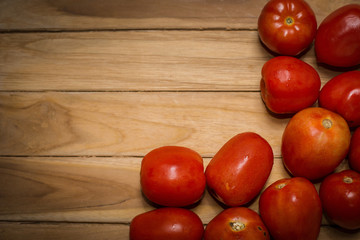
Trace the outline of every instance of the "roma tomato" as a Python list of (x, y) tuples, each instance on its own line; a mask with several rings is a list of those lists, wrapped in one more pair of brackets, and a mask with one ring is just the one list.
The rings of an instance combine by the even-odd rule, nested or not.
[(350, 127), (360, 126), (360, 71), (349, 71), (336, 76), (326, 83), (320, 92), (319, 99), (319, 105), (324, 108), (328, 109), (341, 115), (348, 123)]
[(250, 209), (243, 207), (235, 207), (224, 210), (212, 219), (208, 224), (205, 230), (204, 235), (204, 240), (216, 240), (223, 239), (229, 240), (248, 239), (261, 240), (259, 239), (269, 240), (270, 238), (269, 232), (258, 214), (254, 211)]
[(344, 170), (344, 171), (327, 176), (321, 184), (320, 188), (319, 193), (323, 208), (325, 214), (326, 214), (330, 221), (345, 229), (348, 229), (352, 230), (360, 228), (360, 174), (354, 171), (350, 170)]
[(284, 164), (291, 174), (298, 177), (305, 177), (310, 180), (317, 180), (331, 173), (341, 162), (346, 156), (348, 152), (350, 143), (351, 135), (349, 128), (346, 122), (341, 116), (326, 109), (315, 107), (317, 108), (308, 108), (301, 111), (294, 115), (290, 120), (283, 133), (281, 150)]
[(315, 51), (318, 62), (337, 67), (351, 67), (360, 64), (360, 4), (351, 4), (342, 7), (334, 11), (323, 20), (318, 29), (315, 39)]
[(150, 201), (163, 206), (180, 207), (187, 206), (195, 203), (200, 200), (205, 189), (206, 182), (204, 173), (203, 160), (201, 156), (196, 152), (188, 148), (176, 146), (165, 146), (153, 150), (144, 156), (141, 164), (140, 177), (141, 187), (144, 194)]
[(352, 136), (350, 146), (349, 155), (348, 155), (350, 167), (354, 170), (358, 172), (360, 172), (360, 127), (356, 129)]
[(208, 165), (205, 172), (207, 184), (210, 192), (215, 198), (226, 205), (234, 207), (246, 204), (256, 196), (260, 192), (267, 180), (273, 165), (273, 152), (271, 147), (267, 141), (258, 134), (251, 132), (247, 132), (236, 135), (222, 146), (222, 148), (217, 152)]
[(289, 55), (294, 56), (299, 54), (305, 50), (313, 42), (317, 28), (317, 23), (315, 15), (310, 6), (304, 0), (270, 0), (263, 8), (258, 19), (258, 31), (261, 41), (272, 51), (281, 55)]
[(189, 210), (180, 208), (160, 208), (144, 213), (140, 214), (133, 218), (130, 225), (130, 240), (197, 240), (201, 240), (203, 235), (204, 229), (201, 219), (193, 212)]
[(293, 178), (281, 179), (275, 182), (265, 189), (265, 191), (261, 194), (259, 202), (259, 209), (260, 215), (272, 236), (277, 240), (305, 240), (316, 240), (319, 234), (322, 217), (322, 211), (321, 202), (317, 192), (313, 184), (307, 179), (300, 177), (295, 177)]
[(261, 96), (265, 104), (270, 111), (279, 114), (290, 114), (295, 113), (314, 104), (318, 98), (321, 85), (320, 77), (315, 69), (308, 64), (296, 58), (287, 56), (280, 56), (271, 59), (264, 64), (261, 74), (262, 78), (260, 84), (261, 92)]

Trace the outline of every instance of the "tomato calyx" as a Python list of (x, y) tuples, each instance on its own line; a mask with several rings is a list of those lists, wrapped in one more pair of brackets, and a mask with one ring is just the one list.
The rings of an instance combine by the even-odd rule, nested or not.
[(293, 25), (295, 21), (293, 17), (287, 16), (289, 17), (286, 17), (284, 21), (287, 26), (289, 26)]
[(349, 184), (351, 184), (353, 181), (354, 180), (350, 177), (346, 176), (343, 178), (343, 182)]
[(288, 184), (285, 183), (281, 183), (275, 186), (275, 188), (279, 190), (280, 190)]
[(322, 125), (327, 129), (330, 129), (331, 128), (333, 124), (331, 120), (329, 119), (325, 119), (322, 121)]
[(229, 224), (232, 230), (236, 232), (238, 232), (244, 229), (245, 229), (246, 225), (244, 223), (236, 221), (232, 222), (229, 222)]

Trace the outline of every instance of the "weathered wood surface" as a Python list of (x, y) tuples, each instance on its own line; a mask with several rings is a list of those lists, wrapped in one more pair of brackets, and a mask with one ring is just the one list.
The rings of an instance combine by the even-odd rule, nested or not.
[[(266, 61), (273, 57), (259, 42), (257, 31), (182, 31), (128, 31), (122, 32), (40, 33), (1, 34), (0, 44), (0, 86), (2, 91), (43, 91), (47, 90), (60, 91), (259, 91), (259, 84), (261, 77), (261, 68)], [(340, 73), (317, 65), (313, 47), (301, 59), (305, 61), (317, 69), (323, 83)]]
[(70, 156), (82, 155), (111, 156), (125, 155), (130, 156), (142, 156), (154, 148), (166, 145), (179, 145), (192, 148), (203, 156), (212, 156), (225, 142), (238, 133), (249, 131), (256, 132), (269, 141), (273, 148), (276, 156), (280, 156), (280, 139), (284, 128), (288, 120), (275, 118), (268, 114), (258, 92), (130, 92), (108, 93), (65, 93), (61, 92), (37, 93), (18, 93), (0, 93), (0, 101), (1, 105), (0, 114), (1, 120), (0, 129), (0, 155), (47, 155)]
[[(257, 18), (260, 13), (262, 6), (268, 1), (264, 0), (225, 0), (162, 0), (152, 1), (144, 0), (128, 1), (106, 0), (98, 1), (80, 0), (76, 1), (68, 0), (35, 0), (31, 1), (21, 0), (2, 0), (0, 3), (0, 29), (4, 31), (19, 30), (25, 31), (38, 30), (89, 30), (138, 29), (206, 29), (210, 28), (231, 29), (257, 29)], [(319, 22), (332, 11), (339, 7), (349, 3), (355, 3), (359, 0), (338, 0), (334, 1), (324, 0), (318, 0), (316, 1), (308, 1), (309, 5), (313, 8)]]
[[(266, 0), (249, 0), (209, 1), (203, 0), (117, 1), (113, 0), (89, 1), (1, 0), (0, 5), (0, 239), (128, 239), (129, 223), (135, 215), (154, 208), (141, 194), (139, 183), (139, 170), (142, 157), (153, 148), (165, 145), (187, 146), (199, 152), (204, 158), (205, 166), (220, 147), (235, 134), (246, 131), (257, 132), (270, 142), (275, 154), (275, 163), (266, 187), (279, 178), (290, 177), (281, 162), (280, 145), (282, 132), (289, 118), (281, 119), (269, 115), (260, 99), (259, 86), (261, 66), (273, 56), (260, 44), (257, 34), (257, 18)], [(308, 1), (316, 14), (319, 23), (330, 12), (348, 3), (359, 3), (358, 0), (345, 0), (337, 1), (317, 0)], [(206, 191), (201, 203), (192, 208), (206, 224), (222, 209)], [(319, 239), (360, 239), (360, 232), (347, 233), (331, 226), (324, 216)], [(300, 58), (318, 70), (323, 84), (340, 72), (317, 65), (313, 47)], [(248, 207), (258, 211), (258, 197)], [(349, 168), (345, 159), (337, 171)]]

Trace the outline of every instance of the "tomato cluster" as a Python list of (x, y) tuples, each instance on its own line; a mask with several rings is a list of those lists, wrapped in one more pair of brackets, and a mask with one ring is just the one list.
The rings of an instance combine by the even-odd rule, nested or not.
[[(360, 71), (347, 69), (360, 64), (360, 5), (354, 4), (345, 6), (335, 11), (325, 18), (318, 29), (314, 12), (304, 0), (270, 0), (261, 11), (258, 22), (258, 30), (261, 41), (275, 56), (264, 64), (261, 73), (262, 78), (260, 83), (261, 97), (268, 111), (276, 116), (290, 118), (281, 138), (281, 151), (283, 163), (291, 177), (278, 180), (264, 188), (272, 169), (274, 156), (270, 144), (258, 134), (253, 132), (244, 132), (236, 135), (227, 141), (217, 152), (204, 170), (203, 160), (200, 154), (189, 148), (176, 146), (164, 146), (153, 150), (144, 156), (141, 164), (140, 179), (142, 193), (149, 201), (157, 205), (157, 209), (135, 216), (130, 225), (130, 240), (143, 239), (268, 239), (301, 239), (316, 240), (319, 234), (323, 213), (333, 223), (345, 229), (360, 229), (360, 151)], [(345, 72), (328, 81), (322, 88), (319, 74), (311, 65), (299, 59), (300, 54), (304, 54), (314, 40), (316, 56), (320, 65), (342, 67)], [(205, 228), (199, 216), (189, 209), (199, 203), (207, 187), (210, 194), (226, 209), (212, 219)], [(259, 213), (245, 207), (259, 195)], [(350, 169), (334, 173), (336, 169), (345, 158), (348, 158)], [(315, 181), (321, 183), (319, 191), (314, 187)]]

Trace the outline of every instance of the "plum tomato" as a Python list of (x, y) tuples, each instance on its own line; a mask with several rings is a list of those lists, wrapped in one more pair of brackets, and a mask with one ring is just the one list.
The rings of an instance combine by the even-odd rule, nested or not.
[(293, 176), (304, 177), (310, 180), (318, 180), (333, 172), (347, 155), (349, 148), (351, 136), (350, 130), (345, 120), (339, 115), (323, 108), (314, 107), (302, 110), (293, 116), (288, 123), (283, 133), (281, 149), (283, 162), (286, 167)]
[(334, 173), (326, 177), (322, 183), (321, 182), (319, 193), (325, 215), (327, 216), (329, 220), (342, 228), (352, 230), (360, 228), (360, 174), (352, 170), (344, 170), (338, 173)]
[(259, 239), (269, 240), (270, 236), (268, 231), (262, 220), (258, 214), (254, 211), (248, 208), (242, 207), (234, 207), (226, 209), (221, 212), (210, 221), (206, 227), (204, 234), (204, 240), (214, 240), (225, 239), (229, 240), (244, 239), (254, 239), (261, 240)]
[(256, 133), (250, 132), (244, 132), (233, 137), (222, 146), (209, 163), (206, 169), (205, 174), (209, 192), (218, 200), (228, 206), (234, 207), (243, 205), (247, 203), (260, 193), (270, 174), (273, 164), (273, 152), (271, 146), (266, 140)]
[(360, 4), (350, 4), (341, 7), (329, 14), (320, 24), (315, 37), (315, 51), (318, 62), (337, 67), (351, 67), (360, 64)]
[(358, 127), (354, 132), (351, 139), (349, 154), (348, 153), (349, 164), (352, 169), (358, 172), (360, 172), (360, 127)]
[(348, 123), (350, 127), (355, 127), (360, 126), (360, 71), (349, 71), (338, 75), (329, 80), (323, 87), (320, 92), (319, 97), (319, 106), (340, 114)]
[(132, 219), (130, 226), (130, 240), (193, 240), (201, 240), (203, 235), (204, 229), (203, 224), (198, 215), (188, 209), (168, 207), (170, 208), (161, 208), (149, 211), (138, 215)]
[(301, 177), (292, 177), (278, 180), (265, 189), (261, 195), (259, 201), (259, 209), (260, 215), (272, 236), (277, 240), (304, 240), (316, 240), (319, 234), (322, 217), (322, 210), (320, 198), (313, 184), (305, 178)]
[(261, 72), (262, 77), (260, 82), (261, 96), (267, 108), (272, 112), (278, 114), (292, 114), (311, 106), (315, 103), (319, 95), (321, 84), (319, 75), (315, 69), (310, 65), (296, 58), (287, 56), (278, 56), (267, 61), (264, 65)]
[(295, 56), (298, 55), (308, 48), (313, 41), (314, 40), (317, 28), (317, 23), (315, 15), (313, 11), (306, 1), (300, 0), (269, 0), (262, 10), (258, 19), (258, 30), (259, 36), (264, 45), (272, 51), (278, 54), (283, 55)]
[(177, 146), (163, 146), (155, 149), (146, 154), (143, 159), (141, 164), (140, 177), (141, 187), (143, 192), (147, 199), (159, 205), (173, 207), (184, 207), (198, 202), (201, 198), (205, 190), (206, 182), (202, 157), (196, 152), (188, 148)]

